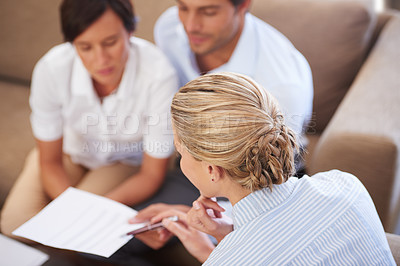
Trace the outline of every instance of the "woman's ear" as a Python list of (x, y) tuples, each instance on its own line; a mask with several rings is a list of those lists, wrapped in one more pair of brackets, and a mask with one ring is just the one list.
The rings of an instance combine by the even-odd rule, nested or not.
[(225, 173), (223, 168), (222, 167), (210, 164), (208, 164), (207, 169), (209, 174), (211, 178), (211, 181), (215, 182), (221, 180), (224, 176)]

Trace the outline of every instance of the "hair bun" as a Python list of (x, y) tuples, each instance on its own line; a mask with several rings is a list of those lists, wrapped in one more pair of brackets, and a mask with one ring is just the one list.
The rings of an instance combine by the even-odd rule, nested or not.
[(250, 140), (253, 144), (247, 149), (245, 161), (246, 167), (249, 174), (248, 178), (243, 178), (243, 185), (244, 185), (253, 191), (256, 190), (267, 187), (271, 188), (273, 184), (280, 184), (286, 181), (295, 172), (294, 161), (294, 149), (296, 149), (295, 135), (292, 130), (291, 130), (283, 124), (278, 123), (267, 132)]

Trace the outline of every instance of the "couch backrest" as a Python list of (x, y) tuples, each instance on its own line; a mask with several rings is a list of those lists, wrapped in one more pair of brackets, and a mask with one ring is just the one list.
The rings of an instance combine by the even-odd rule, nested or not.
[[(350, 0), (253, 0), (251, 12), (271, 24), (284, 33), (305, 56), (309, 62), (313, 72), (315, 89), (314, 106), (314, 117), (311, 123), (312, 129), (323, 130), (349, 87), (363, 60), (370, 37), (374, 19), (365, 1), (370, 3), (374, 0), (358, 0), (364, 3)], [(0, 38), (0, 78), (5, 76), (29, 81), (34, 66), (38, 59), (51, 47), (62, 42), (59, 19), (59, 5), (62, 0), (44, 0), (38, 1), (20, 0), (18, 1), (2, 1), (0, 12), (0, 26), (0, 35), (7, 38)], [(135, 11), (139, 19), (136, 36), (152, 41), (154, 24), (159, 15), (167, 8), (175, 4), (175, 0), (133, 0)]]
[(58, 7), (61, 0), (42, 0), (38, 1), (22, 0), (16, 1), (1, 1), (0, 14), (0, 46), (0, 77), (29, 81), (34, 65), (41, 56), (52, 46), (62, 41), (59, 23)]
[(154, 41), (153, 36), (153, 28), (155, 23), (157, 19), (162, 13), (164, 11), (168, 8), (176, 4), (176, 0), (133, 0), (134, 4), (135, 12), (139, 19), (138, 24), (137, 30), (135, 34), (136, 35), (147, 40)]
[(375, 23), (375, 15), (373, 11), (374, 1), (366, 0), (362, 1), (340, 0), (331, 1), (321, 0), (253, 0), (252, 13), (264, 20), (279, 30), (289, 38), (296, 47), (307, 59), (313, 72), (314, 94), (313, 118), (310, 124), (311, 130), (322, 131), (328, 123), (337, 107), (346, 93), (363, 61), (370, 41)]

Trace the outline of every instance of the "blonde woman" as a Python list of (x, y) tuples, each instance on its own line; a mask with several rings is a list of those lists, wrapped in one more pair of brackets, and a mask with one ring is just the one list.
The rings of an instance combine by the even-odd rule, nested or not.
[[(171, 108), (176, 149), (182, 154), (181, 169), (188, 179), (199, 189), (201, 195), (188, 213), (170, 209), (152, 218), (152, 222), (162, 220), (168, 231), (178, 236), (190, 253), (206, 265), (279, 265), (288, 264), (303, 265), (316, 264), (353, 265), (395, 265), (383, 228), (369, 194), (358, 179), (350, 174), (335, 170), (301, 178), (292, 177), (294, 170), (294, 153), (297, 148), (294, 132), (287, 127), (276, 102), (263, 88), (246, 76), (230, 73), (204, 75), (186, 84), (174, 97)], [(210, 197), (227, 197), (233, 206), (232, 223), (221, 215), (223, 209)], [(213, 235), (219, 242), (216, 248), (203, 232)], [(177, 214), (180, 221), (174, 222), (163, 218)]]

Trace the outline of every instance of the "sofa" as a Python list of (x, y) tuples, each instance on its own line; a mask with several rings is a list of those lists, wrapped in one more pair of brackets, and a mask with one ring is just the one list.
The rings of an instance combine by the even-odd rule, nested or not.
[[(305, 159), (308, 174), (334, 169), (338, 169), (352, 173), (358, 177), (370, 193), (386, 231), (390, 245), (398, 263), (400, 262), (400, 229), (400, 157), (398, 153), (400, 145), (400, 81), (398, 75), (400, 68), (400, 11), (388, 9), (378, 13), (375, 8), (378, 1), (370, 0), (253, 0), (251, 12), (272, 25), (286, 35), (309, 62), (313, 73), (314, 87), (313, 115), (307, 129), (307, 138), (309, 142)], [(23, 166), (25, 155), (35, 146), (30, 128), (28, 99), (30, 78), (34, 64), (49, 48), (62, 41), (59, 24), (58, 11), (60, 0), (29, 1), (22, 0), (17, 2), (7, 1), (1, 4), (0, 13), (0, 24), (7, 27), (0, 27), (0, 34), (8, 38), (0, 38), (0, 107), (3, 114), (0, 118), (2, 125), (0, 140), (2, 147), (0, 165), (0, 209), (8, 192)], [(175, 4), (175, 0), (133, 0), (138, 20), (136, 35), (153, 42), (152, 29), (157, 17), (168, 7)]]
[(286, 35), (309, 62), (313, 73), (314, 91), (313, 116), (307, 129), (309, 143), (309, 152), (306, 156), (307, 172), (311, 174), (332, 169), (337, 169), (349, 172), (358, 177), (370, 193), (386, 231), (400, 234), (400, 158), (399, 154), (400, 136), (400, 79), (398, 74), (400, 70), (400, 12), (392, 10), (377, 12), (375, 8), (378, 1), (267, 0), (254, 2), (254, 14), (268, 22)]

